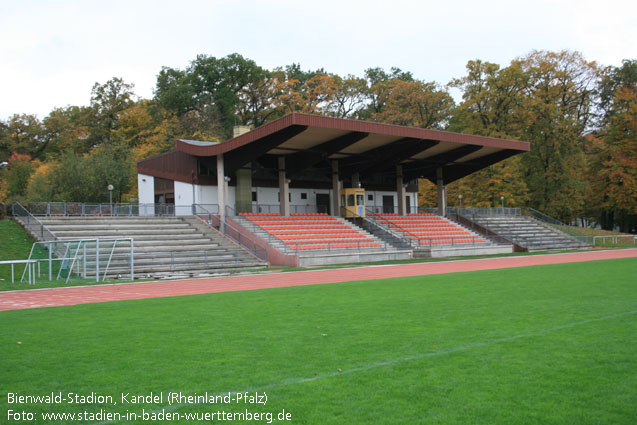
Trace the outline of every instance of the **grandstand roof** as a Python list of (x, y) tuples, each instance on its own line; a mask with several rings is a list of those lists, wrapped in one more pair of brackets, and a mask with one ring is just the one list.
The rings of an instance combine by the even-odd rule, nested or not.
[[(371, 122), (297, 113), (292, 113), (239, 136), (220, 143), (210, 143), (187, 140), (176, 140), (177, 152), (202, 158), (213, 157), (223, 153), (226, 174), (231, 175), (242, 166), (256, 160), (275, 163), (274, 157), (286, 156), (286, 172), (290, 175), (338, 159), (340, 176), (347, 177), (357, 173), (362, 176), (374, 173), (395, 173), (397, 164), (402, 166), (405, 181), (423, 177), (435, 182), (437, 169), (442, 168), (446, 184), (514, 155), (531, 150), (528, 142)], [(150, 160), (140, 162), (141, 170), (152, 164)]]

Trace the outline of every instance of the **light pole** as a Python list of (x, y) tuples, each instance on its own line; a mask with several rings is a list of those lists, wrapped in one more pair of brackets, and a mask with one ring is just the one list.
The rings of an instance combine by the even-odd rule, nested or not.
[(462, 209), (462, 198), (463, 198), (462, 194), (460, 194), (458, 195), (459, 203), (459, 208)]
[(502, 213), (504, 216), (504, 196), (502, 196), (500, 197), (501, 201), (502, 209)]
[(110, 184), (106, 187), (109, 191), (109, 200), (110, 210), (110, 214), (113, 215), (112, 195), (112, 190), (113, 192), (114, 186)]

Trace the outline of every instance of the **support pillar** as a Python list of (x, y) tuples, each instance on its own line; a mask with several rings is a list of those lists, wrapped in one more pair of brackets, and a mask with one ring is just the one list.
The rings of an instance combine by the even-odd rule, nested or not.
[(248, 163), (236, 172), (236, 193), (235, 197), (236, 213), (248, 213), (252, 212), (252, 172), (251, 163)]
[(332, 203), (332, 215), (339, 217), (340, 215), (340, 188), (339, 175), (338, 160), (332, 160), (332, 190), (333, 194)]
[(438, 214), (441, 216), (446, 216), (447, 205), (446, 186), (444, 185), (443, 172), (442, 168), (437, 168), (437, 183), (438, 205)]
[(352, 176), (352, 188), (356, 188), (360, 187), (360, 177), (359, 173), (354, 173)]
[(217, 196), (219, 212), (220, 226), (220, 231), (224, 234), (225, 228), (226, 203), (225, 194), (225, 178), (223, 154), (219, 154), (221, 155), (217, 155)]
[(289, 190), (289, 183), (286, 175), (285, 164), (285, 156), (279, 156), (278, 161), (279, 177), (280, 211), (281, 215), (286, 216), (290, 216)]
[(403, 171), (401, 165), (396, 165), (396, 179), (397, 191), (398, 213), (400, 216), (404, 216), (406, 213), (406, 194), (404, 185), (403, 180)]

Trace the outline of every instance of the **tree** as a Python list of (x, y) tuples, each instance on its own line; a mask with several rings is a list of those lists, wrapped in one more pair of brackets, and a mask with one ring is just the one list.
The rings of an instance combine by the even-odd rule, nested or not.
[(0, 156), (2, 156), (4, 162), (12, 153), (17, 153), (35, 158), (40, 156), (47, 146), (48, 142), (45, 129), (41, 122), (35, 115), (23, 114), (14, 114), (7, 123), (2, 125), (2, 132), (0, 132)]
[(0, 189), (0, 201), (17, 201), (24, 202), (28, 183), (35, 167), (29, 155), (25, 155), (14, 152), (8, 160), (8, 167), (3, 172), (3, 177)]
[(113, 132), (119, 128), (119, 122), (122, 112), (134, 104), (135, 95), (133, 91), (134, 85), (125, 83), (121, 78), (113, 78), (104, 84), (95, 83), (92, 89), (91, 96), (91, 101), (92, 115), (89, 122), (89, 141), (95, 146), (99, 146), (112, 143), (113, 138)]
[(50, 169), (38, 170), (38, 172), (29, 183), (29, 201), (92, 202), (96, 203), (109, 201), (109, 193), (106, 188), (111, 183), (114, 187), (114, 201), (121, 202), (123, 194), (129, 192), (135, 181), (135, 164), (131, 152), (128, 148), (119, 146), (108, 146), (94, 149), (90, 155), (78, 155), (72, 152), (64, 152), (60, 157), (59, 161), (55, 162)]
[(370, 119), (375, 114), (381, 113), (384, 109), (388, 92), (391, 88), (391, 83), (396, 80), (407, 81), (414, 81), (412, 73), (407, 71), (403, 71), (399, 68), (393, 66), (388, 73), (381, 68), (377, 67), (365, 69), (365, 78), (367, 82), (366, 94), (368, 99), (367, 107), (361, 110), (358, 115), (360, 119)]
[(205, 55), (199, 55), (186, 70), (182, 71), (164, 67), (158, 76), (155, 97), (160, 106), (176, 113), (181, 117), (186, 117), (196, 122), (199, 127), (209, 131), (216, 128), (216, 133), (223, 138), (229, 137), (232, 133), (233, 126), (237, 124), (249, 124), (236, 121), (242, 91), (246, 90), (251, 83), (255, 84), (267, 77), (267, 72), (251, 60), (235, 53), (222, 58), (217, 58)]
[(65, 108), (57, 108), (51, 111), (47, 117), (43, 120), (43, 123), (48, 141), (47, 145), (44, 151), (45, 156), (58, 156), (62, 151), (71, 150), (78, 153), (87, 153), (92, 147), (89, 137), (89, 125), (93, 115), (93, 110), (89, 107), (68, 106)]
[(467, 75), (462, 78), (453, 80), (449, 85), (463, 91), (463, 101), (455, 112), (450, 124), (449, 130), (467, 132), (474, 134), (495, 137), (514, 137), (521, 132), (521, 125), (519, 116), (524, 98), (524, 91), (528, 85), (528, 77), (523, 71), (519, 63), (515, 62), (501, 70), (499, 65), (478, 60), (472, 60), (467, 63)]
[(592, 188), (589, 198), (590, 207), (589, 212), (604, 229), (612, 230), (617, 227), (626, 232), (634, 232), (637, 227), (637, 60), (625, 60), (620, 68), (611, 67), (605, 68), (600, 87), (600, 106), (602, 119), (600, 129), (587, 137), (586, 147), (589, 160), (588, 174)]
[(330, 101), (326, 108), (326, 114), (332, 116), (340, 118), (357, 118), (367, 103), (367, 84), (365, 79), (356, 77), (352, 75), (342, 78), (337, 75), (331, 75), (334, 81), (335, 89)]
[(523, 126), (520, 137), (533, 143), (531, 151), (523, 157), (526, 181), (530, 192), (532, 206), (558, 218), (565, 222), (569, 222), (583, 213), (587, 183), (584, 177), (585, 163), (582, 146), (582, 138), (592, 123), (598, 78), (598, 68), (594, 62), (587, 62), (578, 52), (534, 52), (519, 61), (523, 71), (530, 77), (521, 112)]
[(419, 81), (411, 81), (395, 80), (390, 83), (386, 96), (384, 110), (371, 116), (375, 120), (400, 125), (424, 128), (430, 128), (443, 129), (448, 121), (455, 104), (452, 97), (445, 91), (441, 89), (433, 82), (427, 83)]
[(520, 177), (528, 187), (529, 205), (568, 222), (583, 213), (587, 183), (584, 177), (585, 161), (582, 146), (582, 136), (592, 126), (598, 73), (597, 65), (593, 62), (586, 62), (580, 53), (535, 51), (524, 57), (513, 61), (509, 67), (501, 69), (497, 65), (471, 60), (467, 66), (468, 73), (466, 77), (453, 81), (452, 85), (463, 90), (463, 100), (452, 120), (450, 129), (484, 135), (524, 140), (531, 142), (531, 152), (522, 155), (520, 163)]

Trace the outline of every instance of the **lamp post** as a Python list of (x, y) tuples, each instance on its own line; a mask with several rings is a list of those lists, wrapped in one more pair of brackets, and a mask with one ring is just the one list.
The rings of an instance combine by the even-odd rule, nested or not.
[(504, 215), (504, 196), (501, 196), (500, 199), (501, 199), (502, 211), (502, 215)]
[[(223, 187), (224, 192), (224, 196), (226, 204), (226, 215), (228, 215), (228, 209), (229, 205), (228, 196), (228, 189), (229, 183), (231, 180), (232, 179), (228, 176), (224, 176), (224, 189)], [(235, 206), (236, 208), (236, 203)]]
[(110, 210), (110, 214), (113, 215), (112, 195), (112, 190), (113, 192), (114, 186), (111, 184), (110, 183), (107, 187), (107, 188), (109, 191), (109, 200)]
[(458, 195), (459, 203), (459, 207), (461, 210), (462, 206), (462, 198), (463, 198), (462, 194), (460, 194)]

